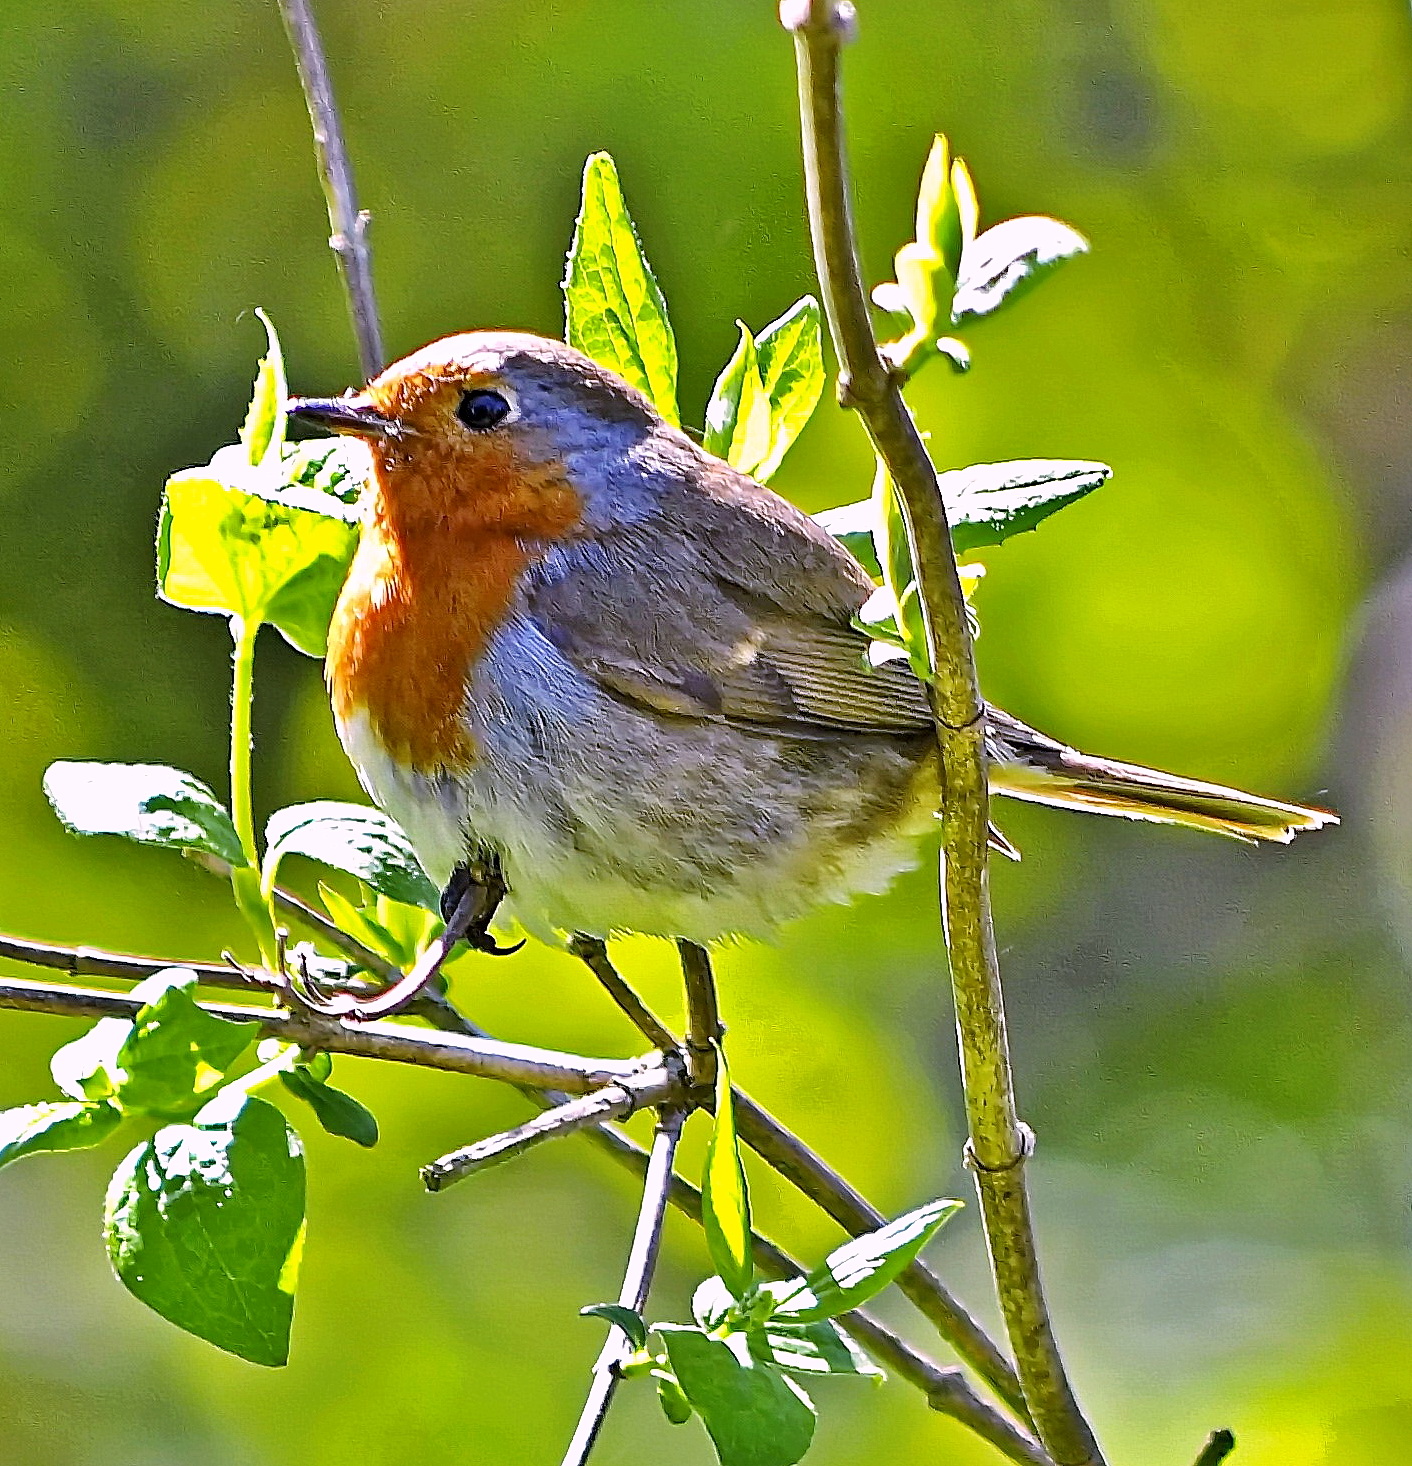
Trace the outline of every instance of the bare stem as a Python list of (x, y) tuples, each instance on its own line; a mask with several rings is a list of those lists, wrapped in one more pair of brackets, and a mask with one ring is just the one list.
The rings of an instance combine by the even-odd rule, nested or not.
[(685, 981), (687, 1008), (687, 1024), (685, 1043), (689, 1075), (693, 1089), (704, 1094), (714, 1091), (719, 1048), (724, 1036), (724, 1028), (720, 1018), (715, 981), (709, 954), (705, 948), (683, 939), (677, 943)]
[[(739, 1135), (762, 1159), (854, 1237), (880, 1227), (888, 1219), (830, 1165), (737, 1086), (732, 1086)], [(1029, 1420), (1024, 1395), (1013, 1367), (975, 1319), (923, 1262), (915, 1261), (899, 1277), (898, 1286), (954, 1350), (1027, 1424)], [(579, 938), (575, 947), (635, 1027), (665, 1052), (679, 1049), (678, 1040), (615, 969), (602, 943), (597, 941), (591, 955), (582, 948), (596, 940)]]
[[(651, 1150), (647, 1158), (642, 1199), (618, 1303), (640, 1314), (645, 1308), (659, 1252), (665, 1213), (673, 1180), (673, 1162), (686, 1112), (678, 1107), (660, 1111)], [(592, 1385), (575, 1431), (563, 1459), (563, 1466), (583, 1466), (592, 1450), (612, 1400), (619, 1378), (618, 1367), (632, 1350), (632, 1341), (614, 1324), (594, 1367)]]
[(358, 207), (352, 168), (343, 135), (323, 46), (308, 0), (279, 0), (279, 7), (294, 54), (312, 126), (319, 175), (327, 203), (331, 230), (330, 247), (334, 253), (347, 299), (363, 375), (368, 380), (379, 373), (385, 361), (371, 271), (371, 259), (367, 236), (370, 215)]
[[(466, 1074), (539, 1089), (558, 1089), (583, 1094), (619, 1085), (638, 1095), (638, 1105), (659, 1103), (681, 1090), (679, 1076), (655, 1056), (640, 1061), (592, 1058), (473, 1036), (386, 1024), (346, 1025), (299, 1012), (202, 1002), (203, 1010), (231, 1022), (257, 1022), (266, 1034), (313, 1048)], [(113, 1017), (132, 1018), (144, 1005), (130, 994), (0, 977), (0, 1008), (91, 1018)]]
[[(838, 1321), (877, 1362), (922, 1391), (930, 1407), (966, 1425), (996, 1446), (1007, 1459), (1031, 1466), (1054, 1466), (1050, 1457), (1032, 1436), (1007, 1420), (975, 1392), (960, 1369), (943, 1367), (909, 1345), (864, 1308), (842, 1316)], [(646, 1167), (647, 1153), (614, 1125), (605, 1125), (583, 1132), (617, 1162), (640, 1176)], [(759, 1272), (773, 1278), (797, 1277), (808, 1269), (759, 1232), (752, 1232), (752, 1252)], [(669, 1201), (674, 1207), (700, 1225), (704, 1208), (700, 1190), (680, 1177), (672, 1177)]]
[(1073, 1394), (1052, 1330), (1040, 1278), (1023, 1169), (1033, 1141), (1016, 1112), (987, 884), (988, 792), (984, 745), (984, 720), (964, 602), (936, 473), (895, 379), (878, 353), (863, 285), (851, 213), (839, 78), (839, 52), (852, 33), (855, 12), (848, 0), (783, 0), (780, 17), (795, 39), (811, 235), (825, 307), (841, 368), (840, 394), (860, 415), (899, 492), (918, 576), (934, 675), (930, 688), (941, 758), (943, 797), (943, 906), (970, 1136), (968, 1156), (975, 1174), (997, 1289), (1029, 1410), (1045, 1446), (1061, 1466), (1098, 1466), (1103, 1456)]
[(1220, 1466), (1235, 1448), (1236, 1441), (1233, 1433), (1228, 1429), (1223, 1428), (1212, 1432), (1194, 1466)]
[(679, 1046), (676, 1038), (645, 1005), (627, 982), (618, 973), (607, 952), (606, 945), (602, 940), (580, 934), (575, 936), (569, 944), (570, 951), (587, 965), (627, 1017), (654, 1046), (665, 1052), (675, 1049)]
[(420, 1175), (428, 1190), (436, 1192), (466, 1177), (525, 1153), (541, 1144), (606, 1121), (623, 1119), (638, 1109), (681, 1089), (664, 1069), (650, 1086), (610, 1085), (550, 1108), (521, 1125), (448, 1154), (422, 1168)]

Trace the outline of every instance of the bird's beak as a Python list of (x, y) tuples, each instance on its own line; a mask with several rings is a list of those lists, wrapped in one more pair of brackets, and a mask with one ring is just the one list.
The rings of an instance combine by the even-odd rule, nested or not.
[(351, 396), (329, 399), (296, 397), (289, 400), (287, 411), (291, 418), (337, 432), (368, 438), (387, 438), (400, 436), (403, 430), (400, 424), (386, 416), (364, 398)]

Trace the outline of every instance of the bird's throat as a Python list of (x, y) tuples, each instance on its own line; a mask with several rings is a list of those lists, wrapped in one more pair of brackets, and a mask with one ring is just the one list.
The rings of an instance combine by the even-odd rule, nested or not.
[(330, 626), (326, 669), (335, 716), (344, 725), (362, 715), (389, 756), (403, 766), (428, 774), (462, 769), (475, 759), (475, 747), (466, 723), (467, 688), (473, 668), (507, 614), (529, 556), (519, 538), (482, 527), (464, 534), (395, 532), (376, 514), (366, 527)]

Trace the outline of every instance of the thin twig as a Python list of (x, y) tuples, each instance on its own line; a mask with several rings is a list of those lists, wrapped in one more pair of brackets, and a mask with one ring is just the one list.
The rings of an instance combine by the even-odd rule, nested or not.
[[(660, 1249), (663, 1225), (673, 1178), (673, 1163), (685, 1116), (683, 1108), (668, 1108), (660, 1112), (645, 1172), (642, 1199), (618, 1302), (640, 1315), (645, 1308)], [(583, 1466), (594, 1446), (617, 1386), (621, 1361), (632, 1351), (633, 1343), (621, 1329), (613, 1325), (593, 1369), (592, 1385), (573, 1436), (564, 1456), (562, 1466)]]
[(680, 1084), (663, 1069), (660, 1083), (651, 1087), (613, 1084), (555, 1106), (518, 1126), (448, 1154), (422, 1168), (420, 1174), (428, 1191), (437, 1191), (489, 1167), (522, 1155), (541, 1144), (606, 1121), (619, 1120), (667, 1095), (680, 1090)]
[[(1002, 1416), (972, 1388), (960, 1369), (943, 1367), (914, 1349), (867, 1310), (859, 1308), (837, 1320), (878, 1363), (923, 1392), (930, 1407), (970, 1427), (997, 1447), (1009, 1460), (1031, 1466), (1054, 1466), (1050, 1457), (1031, 1435)], [(616, 1126), (604, 1125), (583, 1133), (617, 1162), (640, 1176), (644, 1171), (648, 1154)], [(752, 1253), (758, 1269), (770, 1278), (798, 1277), (808, 1270), (770, 1239), (752, 1231)], [(704, 1207), (699, 1189), (680, 1177), (672, 1177), (669, 1199), (674, 1207), (700, 1225)]]
[[(283, 1040), (363, 1057), (413, 1063), (459, 1072), (480, 1073), (482, 1068), (452, 1043), (449, 1047), (423, 1031), (390, 1025), (358, 1027), (296, 1019), (281, 1011), (203, 1004), (207, 1011), (232, 1021), (253, 1020)], [(951, 1380), (955, 1372), (943, 1370), (884, 1329), (870, 1336), (868, 1318), (859, 1312), (844, 1321), (881, 1364), (924, 1391), (934, 1407), (994, 1439), (993, 1429), (1001, 1431), (1000, 1446), (1011, 1460), (1049, 1466), (1046, 1456), (1036, 1456), (1024, 1433), (1004, 1424), (985, 1426), (991, 1409), (962, 1381), (937, 1389), (938, 1379)], [(0, 1007), (81, 1017), (132, 1017), (140, 1005), (131, 996), (52, 984), (0, 980)], [(597, 1124), (583, 1132), (623, 1166), (642, 1176), (648, 1153), (613, 1124)], [(134, 979), (174, 966), (191, 967), (190, 963), (98, 953), (97, 960), (114, 959), (104, 974)], [(486, 1033), (442, 998), (431, 1014), (443, 1030), (477, 1044), (494, 1044)], [(6, 936), (4, 955), (32, 961), (32, 950), (60, 959), (40, 964), (69, 968), (88, 949), (52, 948)], [(754, 1234), (755, 1258), (762, 1270), (776, 1277), (795, 1276), (804, 1270), (766, 1238)], [(488, 1077), (505, 1078), (541, 1108), (563, 1105), (570, 1096), (550, 1086), (543, 1067), (534, 1075), (545, 1087), (500, 1073)], [(673, 1176), (669, 1200), (679, 1210), (700, 1224), (703, 1210), (699, 1190)], [(234, 968), (196, 966), (212, 985), (249, 988), (252, 979)], [(517, 1046), (495, 1045), (496, 1052), (515, 1051)], [(539, 1056), (547, 1051), (521, 1050)]]
[(675, 1049), (679, 1046), (676, 1038), (645, 1005), (627, 982), (620, 976), (608, 955), (606, 945), (601, 939), (578, 934), (569, 942), (569, 951), (587, 965), (633, 1024), (655, 1047), (664, 1052)]
[[(536, 1088), (552, 1088), (584, 1094), (615, 1084), (639, 1095), (638, 1104), (656, 1104), (680, 1095), (681, 1083), (678, 1073), (654, 1055), (643, 1061), (592, 1058), (479, 1037), (385, 1024), (347, 1025), (281, 1009), (202, 1003), (204, 1011), (232, 1022), (256, 1022), (267, 1035), (333, 1053), (345, 1053), (476, 1076)], [(134, 1017), (143, 1004), (130, 994), (0, 977), (0, 1008), (82, 1017)]]
[(685, 1042), (689, 1076), (694, 1090), (699, 1093), (713, 1093), (715, 1088), (719, 1049), (724, 1036), (724, 1028), (720, 1018), (715, 981), (709, 954), (705, 948), (684, 939), (677, 943), (685, 982), (687, 1015)]
[[(737, 1086), (731, 1086), (740, 1136), (767, 1164), (855, 1237), (883, 1225), (887, 1218), (814, 1151)], [(1012, 1365), (975, 1319), (923, 1262), (915, 1261), (898, 1277), (898, 1287), (933, 1325), (944, 1340), (1025, 1422), (1029, 1422), (1024, 1395)], [(590, 966), (630, 1021), (663, 1050), (677, 1049), (678, 1041), (614, 967), (605, 950), (599, 950)]]
[(72, 977), (100, 977), (139, 981), (157, 972), (176, 967), (193, 970), (203, 984), (251, 991), (263, 989), (263, 984), (250, 974), (225, 965), (193, 962), (116, 953), (95, 948), (52, 945), (0, 933), (0, 957), (27, 964), (61, 971)]
[(1228, 1429), (1221, 1428), (1212, 1432), (1194, 1466), (1219, 1466), (1234, 1450), (1236, 1442), (1234, 1434)]
[(325, 53), (308, 0), (279, 0), (279, 6), (293, 51), (312, 126), (319, 175), (326, 198), (331, 229), (330, 246), (334, 253), (348, 302), (363, 375), (369, 380), (380, 372), (385, 361), (371, 271), (370, 251), (366, 236), (371, 216), (358, 206), (352, 170), (335, 101)]
[(852, 34), (855, 13), (848, 0), (783, 0), (780, 18), (795, 39), (811, 235), (825, 308), (842, 370), (840, 394), (860, 415), (897, 488), (909, 532), (934, 672), (930, 687), (942, 767), (943, 906), (970, 1136), (969, 1146), (1000, 1303), (1031, 1416), (1050, 1454), (1064, 1466), (1100, 1466), (1102, 1454), (1073, 1394), (1053, 1332), (1040, 1278), (1023, 1170), (1033, 1139), (1017, 1117), (987, 885), (988, 793), (984, 745), (984, 708), (978, 687), (965, 606), (936, 472), (896, 381), (879, 355), (871, 324), (852, 223), (839, 83), (839, 51)]

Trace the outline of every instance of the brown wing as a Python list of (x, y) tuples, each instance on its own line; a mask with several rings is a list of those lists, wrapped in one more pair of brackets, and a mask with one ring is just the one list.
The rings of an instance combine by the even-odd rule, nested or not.
[(917, 733), (931, 727), (925, 691), (905, 663), (868, 666), (868, 639), (849, 624), (874, 587), (866, 572), (824, 530), (786, 501), (671, 434), (636, 471), (652, 474), (659, 509), (647, 519), (556, 550), (531, 579), (527, 610), (552, 642), (580, 668), (620, 696), (662, 712), (802, 734), (829, 729), (871, 733)]

